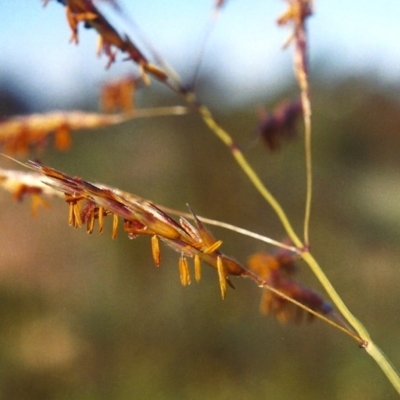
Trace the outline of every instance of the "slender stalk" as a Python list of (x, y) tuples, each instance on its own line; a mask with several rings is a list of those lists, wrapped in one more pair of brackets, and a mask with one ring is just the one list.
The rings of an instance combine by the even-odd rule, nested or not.
[(400, 395), (400, 378), (398, 373), (383, 352), (376, 345), (371, 339), (369, 333), (363, 325), (350, 311), (336, 291), (315, 259), (309, 252), (304, 252), (302, 256), (325, 289), (331, 299), (343, 316), (356, 331), (363, 341), (363, 345), (362, 346), (375, 361), (379, 366), (397, 391)]
[(376, 362), (379, 365), (386, 376), (398, 393), (400, 394), (400, 383), (399, 374), (379, 347), (377, 347), (373, 341), (369, 341), (367, 346), (365, 348), (368, 353)]
[[(359, 336), (359, 342), (361, 347), (365, 348), (368, 353), (372, 357), (382, 370), (398, 393), (400, 394), (400, 379), (399, 375), (381, 350), (373, 343), (367, 330), (357, 318), (352, 314), (339, 295), (315, 259), (309, 251), (303, 251), (301, 255), (303, 259), (309, 266), (326, 291), (332, 301), (343, 316), (355, 330)], [(289, 237), (298, 249), (305, 249), (302, 242), (294, 231), (283, 209), (274, 197), (265, 186), (251, 166), (249, 164), (239, 149), (235, 146), (231, 137), (226, 131), (217, 124), (208, 108), (200, 106), (198, 110), (207, 126), (210, 128), (231, 151), (233, 156), (255, 187), (274, 210), (286, 231)], [(310, 174), (308, 180), (308, 187), (310, 192), (307, 197), (306, 206), (306, 216), (305, 221), (306, 233), (308, 237), (308, 221), (310, 213), (311, 199), (311, 156), (308, 163)], [(347, 329), (343, 329), (348, 334)]]
[(305, 245), (309, 248), (309, 229), (312, 200), (312, 185), (313, 181), (312, 166), (311, 136), (312, 131), (311, 120), (311, 108), (309, 84), (308, 73), (307, 34), (306, 36), (305, 17), (301, 16), (295, 25), (293, 39), (295, 44), (294, 59), (294, 66), (296, 78), (300, 89), (305, 131), (305, 150), (306, 172), (306, 197), (305, 204), (304, 225), (303, 232)]
[(286, 295), (282, 292), (267, 284), (262, 284), (262, 287), (267, 289), (279, 296), (290, 302), (300, 308), (306, 311), (319, 319), (351, 337), (353, 339), (362, 346), (363, 340), (357, 335), (350, 330), (343, 326), (335, 322), (323, 315), (313, 310), (289, 296)]
[[(226, 229), (230, 230), (242, 235), (251, 237), (264, 242), (293, 252), (301, 255), (301, 251), (297, 248), (278, 241), (268, 237), (248, 230), (228, 223), (196, 215), (199, 220), (207, 224), (220, 227)], [(178, 210), (173, 209), (157, 204), (156, 206), (163, 211), (169, 214), (179, 216), (190, 219), (194, 219), (193, 215), (189, 213), (182, 212)]]
[(369, 342), (370, 338), (368, 331), (366, 329), (356, 317), (352, 314), (339, 295), (321, 268), (311, 253), (307, 252), (303, 252), (301, 256), (302, 256), (303, 260), (307, 263), (317, 278), (326, 291), (328, 295), (337, 308), (343, 316), (356, 331), (359, 335), (364, 341)]
[(302, 96), (302, 101), (304, 117), (305, 135), (305, 149), (306, 171), (306, 200), (305, 204), (304, 227), (304, 241), (306, 246), (308, 247), (310, 243), (309, 234), (309, 229), (311, 212), (313, 185), (312, 161), (311, 140), (311, 136), (312, 131), (311, 124), (311, 107), (307, 93)]
[[(303, 244), (294, 231), (286, 215), (281, 206), (261, 181), (238, 148), (233, 145), (233, 141), (229, 134), (216, 123), (210, 112), (206, 107), (202, 106), (199, 110), (205, 122), (210, 128), (231, 150), (234, 157), (256, 188), (271, 206), (276, 213), (291, 240), (300, 249), (304, 248)], [(312, 255), (307, 251), (301, 253), (302, 257), (310, 267), (334, 303), (342, 314), (355, 329), (364, 340), (368, 340), (369, 336), (366, 330), (357, 319), (353, 316), (336, 291)]]
[[(279, 203), (266, 187), (247, 161), (238, 147), (236, 147), (229, 133), (217, 124), (210, 111), (206, 106), (196, 104), (195, 95), (186, 93), (185, 98), (188, 103), (195, 105), (207, 126), (231, 151), (233, 156), (254, 186), (275, 212), (292, 242), (302, 253), (302, 258), (309, 266), (328, 294), (332, 301), (347, 321), (355, 330), (359, 336), (355, 335), (350, 331), (317, 313), (317, 317), (332, 325), (336, 325), (340, 330), (353, 337), (373, 358), (385, 374), (396, 390), (400, 394), (400, 376), (383, 353), (371, 340), (368, 332), (358, 319), (351, 313), (317, 262), (309, 251), (309, 230), (312, 200), (313, 185), (311, 139), (311, 106), (309, 94), (305, 46), (305, 29), (301, 33), (301, 41), (297, 41), (297, 48), (295, 52), (295, 68), (301, 91), (305, 130), (306, 183), (306, 194), (304, 224), (304, 245), (295, 232), (285, 212)], [(273, 291), (276, 291), (264, 284), (259, 285)], [(304, 309), (306, 307), (299, 302), (298, 306)], [(277, 294), (283, 297), (279, 290)]]
[(162, 107), (143, 109), (135, 109), (132, 113), (132, 117), (135, 118), (158, 117), (156, 116), (182, 115), (187, 114), (193, 111), (183, 106), (172, 106), (170, 107)]

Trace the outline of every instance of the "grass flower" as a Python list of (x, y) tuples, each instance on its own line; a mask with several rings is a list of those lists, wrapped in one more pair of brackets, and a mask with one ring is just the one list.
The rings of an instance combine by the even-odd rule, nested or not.
[[(289, 297), (299, 302), (313, 310), (324, 315), (330, 314), (333, 310), (332, 306), (321, 297), (320, 295), (308, 288), (303, 286), (293, 279), (293, 276), (297, 270), (295, 263), (299, 256), (282, 249), (275, 254), (270, 254), (266, 252), (261, 252), (253, 254), (248, 260), (248, 267), (266, 281), (271, 287), (275, 288), (284, 293)], [(314, 315), (305, 313), (303, 309), (294, 306), (288, 299), (284, 298), (266, 289), (261, 297), (260, 310), (263, 314), (273, 314), (280, 322), (286, 322), (290, 320), (297, 322), (301, 322), (304, 317), (311, 319)]]
[[(222, 253), (220, 249), (222, 241), (216, 240), (191, 210), (196, 225), (190, 224), (186, 219), (182, 218), (177, 222), (151, 202), (132, 194), (103, 185), (90, 183), (78, 177), (72, 177), (54, 169), (42, 165), (34, 161), (30, 161), (26, 164), (35, 171), (33, 183), (25, 189), (26, 193), (32, 193), (37, 186), (38, 194), (57, 193), (63, 195), (68, 205), (68, 221), (69, 225), (76, 228), (86, 226), (87, 232), (92, 233), (97, 222), (99, 229), (99, 233), (103, 232), (105, 218), (112, 215), (112, 238), (116, 238), (119, 221), (123, 220), (123, 229), (131, 239), (141, 235), (151, 236), (152, 254), (156, 266), (160, 266), (161, 260), (159, 238), (180, 253), (179, 264), (180, 278), (183, 285), (188, 285), (191, 281), (187, 258), (194, 259), (195, 280), (199, 281), (201, 277), (201, 271), (200, 262), (204, 262), (214, 268), (217, 272), (222, 298), (226, 296), (226, 285), (234, 286), (229, 279), (229, 275), (238, 276), (247, 276), (248, 272), (240, 263)], [(20, 190), (16, 185), (15, 190)], [(8, 179), (8, 187), (11, 187)]]
[[(91, 0), (67, 0), (59, 2), (66, 7), (66, 14), (68, 23), (72, 31), (71, 42), (78, 44), (79, 40), (78, 29), (79, 23), (83, 23), (86, 27), (93, 28), (99, 33), (98, 54), (105, 54), (108, 58), (106, 68), (109, 68), (116, 59), (116, 53), (113, 49), (113, 47), (128, 55), (128, 58), (138, 65), (141, 77), (146, 84), (151, 84), (147, 74), (152, 76), (161, 81), (165, 81), (169, 78), (163, 70), (149, 62), (145, 56), (131, 40), (128, 35), (120, 34), (108, 21)], [(44, 0), (45, 7), (50, 0)]]
[[(264, 241), (282, 247), (276, 254), (261, 252), (249, 257), (247, 267), (221, 252), (222, 241), (215, 238), (204, 224), (205, 219), (197, 216), (192, 210), (173, 219), (166, 209), (140, 197), (105, 185), (92, 183), (31, 161), (26, 164), (35, 172), (0, 170), (0, 186), (11, 192), (14, 198), (19, 201), (29, 195), (32, 199), (32, 212), (36, 213), (39, 206), (47, 206), (46, 197), (63, 197), (68, 205), (68, 224), (74, 228), (85, 227), (90, 235), (97, 229), (103, 234), (105, 218), (112, 219), (111, 238), (117, 238), (121, 221), (123, 230), (131, 239), (143, 235), (150, 238), (154, 263), (158, 267), (162, 262), (160, 241), (164, 242), (179, 253), (178, 263), (179, 277), (183, 287), (192, 283), (190, 258), (194, 266), (194, 277), (197, 282), (201, 279), (201, 264), (205, 263), (215, 269), (222, 298), (226, 296), (227, 286), (233, 287), (231, 276), (249, 278), (264, 290), (260, 308), (262, 312), (272, 314), (281, 322), (292, 320), (299, 322), (303, 320), (306, 311), (310, 317), (315, 316), (350, 336), (377, 362), (396, 390), (400, 394), (400, 377), (384, 354), (376, 345), (365, 328), (351, 312), (339, 295), (310, 251), (309, 228), (312, 198), (311, 106), (309, 87), (306, 21), (313, 11), (313, 0), (286, 0), (287, 9), (277, 20), (278, 25), (291, 27), (291, 33), (285, 45), (294, 44), (294, 70), (300, 90), (300, 101), (283, 103), (272, 114), (262, 113), (259, 129), (261, 136), (272, 151), (280, 146), (280, 138), (293, 136), (297, 115), (303, 114), (306, 170), (306, 194), (302, 240), (296, 233), (283, 208), (259, 177), (229, 133), (219, 125), (209, 109), (198, 101), (192, 85), (185, 87), (171, 68), (146, 44), (146, 49), (140, 49), (128, 35), (119, 32), (98, 9), (94, 0), (57, 0), (65, 7), (67, 22), (72, 32), (70, 41), (78, 45), (80, 25), (96, 30), (99, 35), (98, 54), (108, 57), (106, 69), (115, 62), (118, 54), (122, 53), (138, 67), (139, 79), (132, 76), (106, 85), (102, 93), (101, 101), (105, 112), (121, 112), (113, 115), (78, 112), (54, 112), (42, 115), (18, 116), (0, 122), (0, 145), (3, 151), (10, 153), (26, 152), (32, 147), (41, 149), (50, 134), (54, 134), (56, 148), (66, 150), (70, 145), (70, 132), (79, 129), (88, 129), (120, 123), (132, 118), (187, 113), (188, 107), (175, 107), (150, 110), (137, 110), (134, 105), (134, 92), (140, 80), (149, 86), (151, 78), (155, 78), (184, 99), (191, 111), (199, 114), (208, 128), (224, 143), (253, 185), (275, 212), (294, 247), (290, 247), (264, 236)], [(300, 258), (307, 263), (333, 302), (337, 311), (316, 292), (298, 283), (294, 278), (296, 270), (295, 262)], [(201, 46), (195, 81), (212, 24), (210, 24)], [(213, 16), (217, 16), (226, 1), (215, 1)], [(111, 4), (118, 8), (117, 3), (113, 0)], [(42, 0), (46, 6), (50, 0)], [(245, 230), (234, 229), (244, 234)]]
[(296, 123), (302, 112), (302, 105), (300, 99), (290, 101), (286, 100), (279, 104), (272, 113), (268, 113), (265, 109), (260, 109), (259, 114), (259, 120), (258, 131), (263, 141), (271, 151), (279, 150), (282, 140), (287, 139), (293, 139), (296, 135)]

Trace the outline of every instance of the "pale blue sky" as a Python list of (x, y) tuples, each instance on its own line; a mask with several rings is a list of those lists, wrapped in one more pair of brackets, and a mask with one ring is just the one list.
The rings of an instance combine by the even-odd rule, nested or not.
[[(78, 47), (69, 43), (70, 32), (64, 14), (63, 6), (52, 0), (45, 9), (39, 0), (0, 0), (0, 75), (17, 79), (21, 89), (40, 93), (39, 99), (46, 104), (58, 103), (58, 96), (66, 98), (80, 90), (83, 81), (96, 87), (98, 83), (132, 70), (130, 63), (120, 61), (108, 71), (104, 71), (105, 59), (98, 60), (95, 54), (96, 35), (92, 31), (81, 28), (81, 42)], [(309, 20), (311, 58), (318, 72), (328, 75), (362, 71), (372, 72), (380, 78), (399, 81), (400, 73), (400, 0), (364, 1), (315, 0), (315, 16)], [(209, 39), (204, 58), (207, 62), (207, 69), (218, 70), (230, 85), (226, 95), (232, 96), (232, 81), (235, 85), (234, 92), (239, 97), (253, 92), (259, 88), (272, 92), (291, 74), (291, 52), (280, 49), (288, 34), (286, 30), (275, 26), (276, 17), (286, 8), (283, 0), (229, 0)], [(185, 67), (192, 67), (213, 6), (214, 0), (179, 1), (175, 0), (121, 0), (122, 5), (157, 49), (180, 73), (185, 74)], [(127, 21), (119, 19), (118, 23), (131, 33), (136, 34)], [(109, 5), (104, 11), (111, 13)]]

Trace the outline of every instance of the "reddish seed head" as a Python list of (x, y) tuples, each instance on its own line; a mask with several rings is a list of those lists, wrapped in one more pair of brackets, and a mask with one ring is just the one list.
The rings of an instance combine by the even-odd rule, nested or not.
[[(260, 252), (251, 256), (248, 261), (248, 268), (254, 272), (266, 281), (268, 285), (276, 289), (314, 311), (327, 315), (332, 311), (332, 307), (317, 293), (295, 281), (292, 276), (295, 272), (295, 267), (294, 263), (296, 255), (283, 251), (279, 251), (276, 255), (265, 252)], [(293, 305), (286, 299), (267, 289), (263, 293), (260, 305), (260, 311), (264, 314), (272, 314), (281, 322), (286, 322), (290, 319), (300, 323), (305, 315), (303, 310)], [(312, 318), (311, 313), (308, 317)]]
[(259, 133), (267, 146), (272, 151), (279, 150), (282, 140), (291, 139), (296, 136), (296, 125), (297, 119), (302, 115), (302, 107), (300, 99), (298, 99), (291, 101), (285, 101), (279, 104), (271, 114), (262, 109), (260, 112), (260, 120), (258, 128)]

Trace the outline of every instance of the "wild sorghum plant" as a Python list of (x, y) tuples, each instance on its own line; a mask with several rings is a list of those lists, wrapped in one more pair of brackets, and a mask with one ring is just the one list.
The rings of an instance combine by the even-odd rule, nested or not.
[[(303, 121), (304, 133), (306, 183), (302, 234), (295, 231), (282, 206), (262, 181), (228, 131), (217, 122), (210, 109), (198, 99), (193, 85), (184, 84), (174, 70), (151, 49), (138, 47), (128, 35), (120, 33), (100, 11), (93, 0), (57, 0), (65, 9), (68, 24), (71, 30), (71, 43), (79, 44), (81, 26), (97, 31), (99, 38), (98, 54), (106, 57), (106, 68), (111, 68), (121, 57), (133, 63), (132, 75), (106, 83), (102, 89), (100, 97), (101, 113), (92, 113), (80, 111), (56, 112), (13, 117), (0, 122), (0, 143), (3, 153), (13, 159), (31, 150), (43, 150), (49, 137), (54, 136), (55, 148), (67, 151), (71, 145), (71, 131), (121, 124), (137, 118), (197, 114), (213, 134), (221, 140), (253, 186), (275, 212), (287, 235), (285, 240), (266, 237), (226, 223), (200, 216), (189, 205), (187, 212), (174, 210), (111, 186), (68, 175), (36, 161), (21, 162), (23, 170), (0, 169), (0, 184), (18, 200), (28, 196), (32, 198), (32, 213), (37, 214), (42, 206), (47, 206), (52, 197), (64, 199), (66, 204), (69, 225), (76, 228), (85, 227), (88, 233), (105, 230), (105, 220), (111, 220), (111, 237), (115, 239), (121, 228), (129, 238), (146, 237), (150, 240), (152, 259), (158, 268), (162, 263), (162, 241), (177, 252), (177, 267), (181, 284), (186, 287), (193, 281), (200, 281), (204, 265), (214, 268), (222, 299), (226, 297), (229, 287), (234, 287), (238, 277), (248, 278), (261, 289), (261, 312), (275, 316), (282, 323), (307, 319), (318, 319), (345, 334), (376, 361), (396, 390), (400, 394), (400, 378), (386, 357), (377, 346), (366, 329), (347, 307), (311, 252), (310, 233), (313, 187), (312, 148), (312, 104), (310, 98), (306, 25), (313, 12), (313, 5), (311, 0), (287, 0), (286, 9), (277, 19), (278, 26), (289, 27), (290, 33), (284, 48), (292, 48), (294, 69), (299, 93), (298, 99), (284, 101), (271, 111), (260, 111), (258, 130), (259, 138), (272, 153), (295, 136), (299, 121)], [(259, 251), (249, 255), (247, 263), (240, 262), (225, 253), (223, 240), (215, 237), (211, 232), (211, 225), (227, 229), (275, 247), (275, 251)], [(141, 85), (150, 86), (155, 79), (186, 105), (144, 109), (134, 107), (135, 90)], [(296, 272), (301, 261), (308, 265), (326, 292), (326, 296), (320, 295), (318, 290), (301, 284), (296, 278)], [(215, 22), (225, 3), (217, 1), (211, 16)]]

